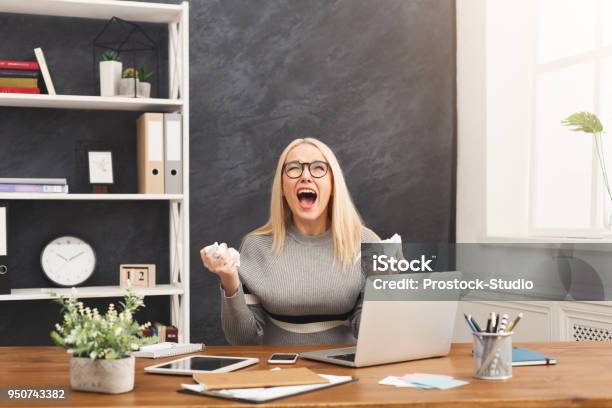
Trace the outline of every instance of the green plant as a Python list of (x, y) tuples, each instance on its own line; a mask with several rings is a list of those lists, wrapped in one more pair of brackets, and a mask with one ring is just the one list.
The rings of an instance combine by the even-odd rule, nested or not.
[(578, 112), (571, 115), (561, 122), (563, 126), (569, 127), (571, 131), (577, 131), (594, 134), (601, 134), (603, 131), (603, 126), (600, 121), (598, 117), (594, 114), (589, 112)]
[(146, 68), (141, 66), (138, 71), (138, 77), (141, 81), (146, 82), (153, 76), (153, 72), (149, 71), (146, 70)]
[(137, 70), (131, 67), (125, 69), (122, 74), (122, 78), (139, 78), (139, 75)]
[[(564, 126), (568, 127), (570, 131), (583, 132), (588, 134), (592, 134), (594, 139), (600, 168), (602, 172), (604, 185), (611, 203), (612, 201), (612, 193), (608, 179), (606, 167), (603, 141), (602, 136), (604, 132), (603, 125), (596, 114), (588, 112), (576, 112), (565, 119), (560, 123)], [(610, 214), (607, 227), (612, 228), (612, 214)]]
[(97, 309), (86, 307), (75, 297), (54, 296), (56, 302), (62, 305), (63, 317), (63, 323), (55, 325), (55, 330), (50, 333), (52, 339), (55, 344), (64, 348), (75, 357), (88, 357), (92, 359), (121, 359), (129, 356), (129, 352), (139, 349), (143, 345), (157, 342), (157, 337), (143, 338), (143, 330), (150, 326), (149, 322), (142, 325), (133, 320), (134, 313), (144, 306), (143, 298), (137, 296), (128, 288), (123, 302), (120, 302), (121, 308), (119, 312), (111, 302), (105, 315), (101, 315)]
[(115, 51), (110, 51), (110, 50), (104, 52), (101, 57), (102, 59), (102, 61), (120, 61), (120, 59), (119, 54)]

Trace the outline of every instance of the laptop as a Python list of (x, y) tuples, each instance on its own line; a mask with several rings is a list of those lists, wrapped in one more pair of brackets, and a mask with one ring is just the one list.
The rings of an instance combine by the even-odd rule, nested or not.
[[(456, 317), (459, 291), (445, 291), (444, 300), (428, 300), (408, 301), (405, 293), (396, 300), (376, 300), (370, 280), (377, 278), (407, 276), (407, 274), (369, 277), (361, 316), (357, 345), (353, 347), (322, 350), (300, 353), (300, 357), (350, 367), (361, 367), (442, 356), (449, 354)], [(420, 274), (438, 280), (442, 273), (445, 279), (461, 278), (461, 272), (436, 272), (438, 273)], [(432, 299), (431, 293), (427, 299)], [(415, 273), (409, 275), (414, 278)]]

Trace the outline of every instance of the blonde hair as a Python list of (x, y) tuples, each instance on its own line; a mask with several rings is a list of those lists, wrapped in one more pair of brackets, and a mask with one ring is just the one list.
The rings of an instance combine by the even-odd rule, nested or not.
[(279, 157), (272, 186), (269, 220), (263, 225), (248, 234), (245, 238), (251, 235), (272, 235), (273, 241), (272, 249), (275, 254), (280, 253), (284, 245), (286, 234), (286, 226), (291, 217), (291, 211), (282, 193), (282, 187), (283, 167), (287, 156), (291, 149), (301, 144), (308, 143), (318, 148), (329, 164), (332, 176), (332, 196), (328, 206), (328, 215), (331, 215), (331, 230), (335, 255), (345, 267), (352, 265), (360, 248), (363, 226), (360, 216), (353, 203), (337, 158), (329, 147), (319, 140), (312, 138), (294, 139), (284, 150)]

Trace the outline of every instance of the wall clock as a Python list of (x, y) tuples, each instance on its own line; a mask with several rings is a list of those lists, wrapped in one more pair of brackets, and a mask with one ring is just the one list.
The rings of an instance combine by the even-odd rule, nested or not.
[(53, 240), (46, 245), (41, 254), (41, 265), (44, 273), (51, 281), (58, 285), (68, 287), (77, 286), (83, 283), (92, 275), (96, 265), (96, 257), (93, 248), (83, 240), (77, 237), (71, 236), (62, 236)]

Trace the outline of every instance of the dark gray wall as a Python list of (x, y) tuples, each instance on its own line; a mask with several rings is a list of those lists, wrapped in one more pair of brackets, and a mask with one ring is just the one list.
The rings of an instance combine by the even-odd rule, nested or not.
[[(275, 162), (282, 148), (295, 137), (314, 136), (330, 145), (339, 158), (354, 199), (366, 223), (382, 237), (398, 232), (408, 241), (448, 241), (454, 239), (455, 108), (455, 25), (453, 0), (248, 0), (191, 0), (191, 98), (191, 339), (212, 344), (225, 343), (219, 320), (218, 288), (216, 278), (202, 269), (198, 251), (203, 244), (223, 240), (237, 247), (242, 235), (267, 220), (269, 192)], [(45, 240), (67, 228), (92, 240), (107, 261), (96, 277), (96, 285), (116, 278), (116, 266), (131, 255), (165, 264), (167, 241), (165, 203), (72, 204), (17, 202), (15, 206), (10, 244), (23, 249), (16, 258), (27, 267), (16, 280), (20, 287), (43, 285), (36, 259)], [(51, 176), (79, 179), (74, 146), (80, 141), (110, 140), (123, 154), (120, 191), (133, 191), (136, 177), (128, 163), (133, 153), (134, 114), (8, 109), (0, 109), (0, 142), (10, 148), (0, 150), (0, 176), (39, 176), (41, 171)], [(41, 43), (50, 57), (59, 92), (90, 93), (91, 84), (89, 41), (100, 28), (100, 22), (0, 15), (0, 39), (0, 56), (18, 57)], [(48, 344), (47, 333), (58, 313), (43, 302), (2, 302), (0, 331), (12, 333), (0, 339), (0, 344)], [(167, 300), (149, 298), (142, 319), (167, 320)], [(70, 68), (76, 57), (87, 62), (81, 69)], [(75, 188), (86, 188), (84, 183), (75, 181)], [(151, 27), (161, 40), (166, 35)]]

